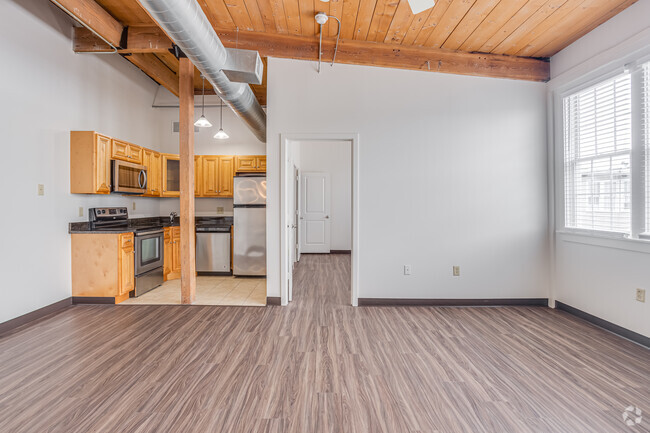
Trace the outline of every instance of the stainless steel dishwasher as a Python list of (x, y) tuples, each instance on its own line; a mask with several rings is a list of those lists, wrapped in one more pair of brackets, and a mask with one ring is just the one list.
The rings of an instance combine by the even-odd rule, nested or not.
[(230, 261), (230, 227), (197, 227), (196, 250), (196, 272), (204, 274), (231, 274)]

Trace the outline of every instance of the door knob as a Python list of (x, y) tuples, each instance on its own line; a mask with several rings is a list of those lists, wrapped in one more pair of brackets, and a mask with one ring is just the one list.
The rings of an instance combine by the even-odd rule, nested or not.
[(329, 219), (329, 216), (325, 216), (326, 219)]

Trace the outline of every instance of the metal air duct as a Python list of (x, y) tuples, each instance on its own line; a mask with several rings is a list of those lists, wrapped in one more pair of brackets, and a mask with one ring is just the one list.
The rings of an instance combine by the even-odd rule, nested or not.
[(257, 138), (262, 142), (266, 142), (266, 115), (250, 88), (247, 84), (231, 82), (222, 71), (228, 63), (228, 53), (196, 0), (139, 0), (142, 5), (159, 25), (213, 86), (221, 97), (232, 109), (236, 114), (244, 120)]

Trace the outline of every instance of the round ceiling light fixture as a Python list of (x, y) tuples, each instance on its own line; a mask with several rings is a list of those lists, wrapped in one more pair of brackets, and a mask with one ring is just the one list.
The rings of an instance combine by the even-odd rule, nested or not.
[(327, 14), (323, 12), (320, 12), (315, 15), (315, 19), (318, 24), (321, 25), (325, 24), (328, 20), (328, 18)]

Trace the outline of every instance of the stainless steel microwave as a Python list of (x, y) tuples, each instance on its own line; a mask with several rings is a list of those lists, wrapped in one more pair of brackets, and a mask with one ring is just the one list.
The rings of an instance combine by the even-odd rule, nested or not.
[(111, 160), (112, 170), (112, 191), (117, 193), (136, 194), (141, 194), (146, 193), (147, 187), (147, 167), (142, 165), (118, 160)]

